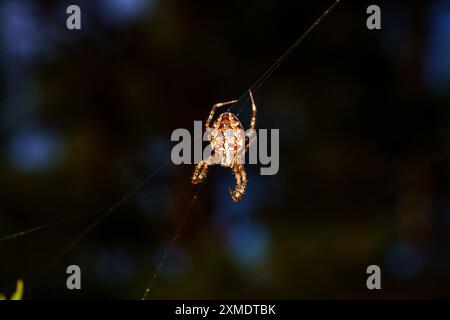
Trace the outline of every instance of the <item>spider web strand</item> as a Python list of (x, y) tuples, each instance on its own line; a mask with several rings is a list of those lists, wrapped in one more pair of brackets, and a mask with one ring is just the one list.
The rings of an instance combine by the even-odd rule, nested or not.
[(254, 94), (265, 82), (280, 66), (295, 50), (305, 39), (321, 22), (335, 7), (341, 0), (336, 0), (329, 8), (322, 13), (322, 14), (287, 50), (284, 54), (279, 57), (261, 76), (257, 81), (246, 90), (234, 105), (230, 106), (229, 111), (235, 106), (241, 103), (241, 101), (246, 97), (246, 102), (242, 105), (237, 114), (238, 116), (242, 111), (243, 107), (247, 104), (249, 98), (247, 93), (250, 89)]
[(158, 277), (167, 258), (172, 249), (176, 242), (179, 238), (181, 234), (182, 229), (190, 214), (193, 206), (200, 192), (202, 186), (201, 184), (198, 188), (184, 214), (182, 219), (178, 225), (176, 231), (169, 244), (163, 255), (160, 260), (156, 269), (152, 276), (152, 277), (147, 287), (141, 300), (147, 300), (150, 296), (151, 291), (157, 278)]

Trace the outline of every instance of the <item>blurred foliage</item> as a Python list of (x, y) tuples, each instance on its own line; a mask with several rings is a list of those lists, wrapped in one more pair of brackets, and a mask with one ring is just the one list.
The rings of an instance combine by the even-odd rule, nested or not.
[[(10, 300), (22, 300), (23, 294), (23, 281), (20, 279), (17, 281), (16, 290), (11, 296)], [(5, 300), (7, 299), (6, 296), (0, 293), (0, 300)]]

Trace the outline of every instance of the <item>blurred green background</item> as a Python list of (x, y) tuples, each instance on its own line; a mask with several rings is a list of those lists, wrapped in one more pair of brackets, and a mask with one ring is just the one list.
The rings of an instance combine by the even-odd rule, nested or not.
[[(197, 189), (189, 183), (194, 165), (165, 165), (137, 194), (91, 230), (85, 229), (138, 183), (160, 167), (171, 154), (171, 132), (178, 127), (193, 130), (193, 120), (205, 120), (213, 103), (238, 98), (302, 34), (333, 1), (250, 0), (246, 1), (115, 0), (78, 1), (5, 0), (0, 3), (0, 195), (0, 237), (68, 218), (65, 222), (14, 239), (0, 241), (0, 292), (12, 292), (17, 277), (25, 280), (25, 299), (133, 299), (141, 297)], [(343, 1), (254, 95), (258, 106), (258, 128), (280, 128), (280, 170), (277, 176), (259, 176), (259, 166), (248, 166), (249, 178), (247, 193), (241, 202), (234, 205), (226, 189), (235, 183), (229, 171), (215, 166), (211, 171), (188, 218), (154, 285), (150, 298), (353, 298), (450, 298), (450, 211), (449, 192), (450, 154), (450, 0), (427, 1)], [(66, 30), (66, 7), (72, 3), (82, 7), (82, 31)], [(376, 3), (382, 8), (382, 30), (372, 32), (366, 28), (366, 7)], [(382, 267), (382, 291), (369, 291), (366, 287), (366, 268), (373, 263)], [(82, 271), (82, 291), (66, 289), (66, 266), (78, 264)], [(241, 121), (247, 125), (249, 113), (242, 113)]]

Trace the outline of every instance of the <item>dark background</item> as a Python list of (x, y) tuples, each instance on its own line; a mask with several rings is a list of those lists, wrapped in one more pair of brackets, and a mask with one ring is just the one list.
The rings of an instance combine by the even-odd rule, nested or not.
[[(92, 229), (86, 229), (142, 180), (157, 170), (170, 157), (172, 131), (177, 128), (193, 129), (193, 120), (205, 120), (213, 103), (238, 98), (298, 38), (333, 1), (250, 0), (246, 1), (119, 0), (53, 1), (7, 0), (0, 2), (0, 195), (0, 237), (38, 226), (45, 228), (0, 243), (0, 292), (11, 293), (18, 278), (24, 278), (26, 299), (59, 298), (140, 298), (198, 189), (189, 183), (194, 165), (166, 165), (135, 195)], [(258, 128), (280, 128), (280, 172), (274, 176), (259, 176), (259, 166), (248, 166), (249, 178), (247, 193), (241, 202), (234, 205), (226, 189), (235, 183), (228, 169), (213, 167), (153, 287), (150, 298), (450, 298), (450, 204), (449, 200), (450, 66), (450, 1), (343, 1), (254, 95), (258, 106)], [(366, 268), (373, 263), (382, 267), (382, 291), (369, 291), (366, 287)], [(78, 4), (82, 11), (82, 31), (70, 31), (65, 28), (68, 4)], [(82, 271), (82, 291), (66, 290), (66, 266), (78, 264)], [(382, 31), (371, 31), (366, 28), (367, 5), (378, 4), (382, 10)], [(245, 125), (250, 121), (248, 112), (239, 116)]]

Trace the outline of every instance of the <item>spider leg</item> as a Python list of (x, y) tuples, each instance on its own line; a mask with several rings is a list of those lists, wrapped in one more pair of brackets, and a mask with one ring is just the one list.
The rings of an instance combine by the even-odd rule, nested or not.
[(250, 127), (249, 131), (250, 130), (251, 131), (250, 135), (246, 137), (245, 151), (246, 150), (247, 152), (249, 148), (252, 143), (253, 143), (254, 139), (256, 124), (257, 109), (256, 106), (253, 96), (252, 92), (253, 91), (249, 90), (249, 94), (252, 106), (252, 111)]
[(249, 90), (249, 95), (251, 100), (252, 108), (252, 112), (250, 128), (254, 130), (256, 128), (256, 124), (257, 108), (254, 100), (253, 95), (251, 90)]
[(207, 170), (207, 165), (205, 161), (203, 160), (199, 163), (198, 163), (195, 169), (191, 180), (192, 184), (201, 184), (206, 176)]
[(214, 116), (215, 112), (217, 108), (231, 104), (235, 103), (239, 100), (233, 100), (231, 101), (214, 104), (212, 108), (209, 116), (205, 124), (205, 129), (208, 129), (210, 126), (210, 124)]
[(243, 197), (245, 190), (247, 182), (247, 178), (245, 169), (243, 165), (241, 164), (236, 164), (233, 168), (234, 173), (237, 185), (233, 191), (230, 187), (229, 191), (234, 202), (236, 203)]
[(212, 157), (209, 157), (206, 161), (204, 160), (197, 164), (192, 177), (192, 184), (199, 184), (203, 182), (206, 177), (208, 170), (209, 165), (213, 164), (212, 159)]

